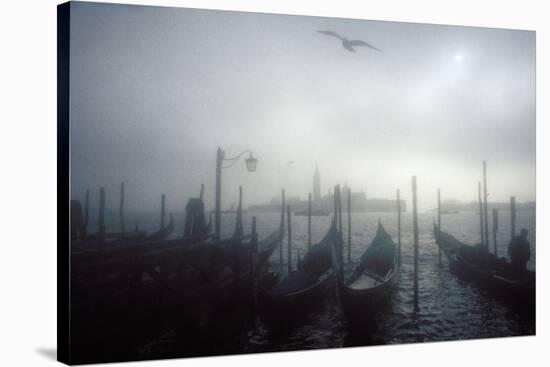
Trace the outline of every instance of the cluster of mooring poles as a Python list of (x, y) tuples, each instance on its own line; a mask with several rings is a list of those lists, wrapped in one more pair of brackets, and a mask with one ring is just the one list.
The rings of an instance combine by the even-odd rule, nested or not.
[[(97, 232), (93, 235), (89, 235), (90, 213), (90, 189), (87, 189), (85, 193), (84, 207), (83, 214), (79, 203), (77, 208), (70, 209), (78, 212), (73, 214), (73, 218), (77, 218), (76, 228), (72, 229), (79, 235), (80, 240), (87, 240), (90, 236), (94, 239), (103, 239), (106, 237), (122, 237), (139, 232), (139, 223), (136, 218), (135, 231), (128, 231), (126, 226), (125, 211), (125, 182), (120, 183), (119, 206), (118, 214), (119, 224), (119, 232), (116, 232), (111, 225), (111, 233), (108, 233), (105, 219), (106, 203), (106, 191), (104, 187), (99, 187), (98, 198)], [(166, 195), (162, 193), (161, 198), (160, 225), (160, 230), (166, 228), (165, 222), (166, 200)], [(173, 216), (170, 212), (171, 223), (173, 224)]]
[[(479, 222), (480, 244), (490, 253), (489, 220), (488, 198), (487, 169), (486, 161), (482, 162), (482, 181), (478, 181), (478, 204)], [(493, 254), (498, 257), (498, 247), (497, 236), (499, 225), (499, 213), (497, 208), (492, 208), (492, 230)], [(515, 196), (510, 196), (510, 209), (511, 231), (510, 236), (512, 240), (515, 236), (516, 214), (516, 207)], [(437, 191), (437, 225), (440, 230), (441, 228), (441, 215), (442, 211), (441, 202), (441, 193), (439, 188)], [(441, 265), (441, 250), (439, 247), (439, 262)]]
[[(414, 241), (414, 282), (413, 286), (415, 310), (418, 311), (418, 231), (417, 208), (416, 204), (417, 200), (417, 194), (416, 177), (412, 176), (413, 207), (413, 219)], [(334, 209), (333, 224), (341, 236), (343, 232), (342, 215), (342, 209), (341, 188), (338, 183), (334, 188)], [(400, 190), (396, 189), (397, 234), (397, 265), (401, 265), (402, 238), (401, 229), (402, 210), (401, 203)], [(347, 188), (347, 263), (352, 264), (351, 254), (352, 242), (351, 189)], [(340, 277), (344, 278), (344, 247), (341, 246), (340, 251), (336, 255), (338, 258)], [(308, 250), (311, 243), (311, 194), (308, 194)], [(290, 255), (290, 247), (291, 243), (289, 239), (289, 257)], [(281, 222), (283, 222), (284, 214), (283, 212)], [(283, 191), (283, 205), (284, 203), (284, 189)], [(283, 260), (281, 251), (281, 265)]]

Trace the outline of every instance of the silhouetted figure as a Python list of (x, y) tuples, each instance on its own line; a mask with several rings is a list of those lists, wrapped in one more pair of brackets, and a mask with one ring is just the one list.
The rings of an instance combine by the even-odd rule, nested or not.
[(342, 45), (347, 51), (355, 53), (357, 51), (352, 47), (364, 46), (380, 52), (382, 52), (381, 50), (366, 42), (361, 40), (349, 40), (339, 35), (335, 32), (331, 31), (316, 31), (319, 33), (334, 37), (342, 41)]
[(524, 228), (520, 231), (520, 235), (515, 237), (508, 246), (508, 254), (511, 260), (511, 264), (515, 273), (519, 276), (526, 272), (527, 268), (527, 262), (529, 261), (531, 253), (530, 249), (530, 245), (527, 239), (528, 230)]
[(186, 206), (186, 214), (185, 223), (184, 236), (192, 236), (203, 235), (207, 234), (208, 228), (206, 224), (204, 209), (204, 204), (202, 200), (197, 198), (189, 200)]

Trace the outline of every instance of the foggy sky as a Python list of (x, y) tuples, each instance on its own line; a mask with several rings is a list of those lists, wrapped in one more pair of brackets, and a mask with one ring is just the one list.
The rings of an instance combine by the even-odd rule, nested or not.
[[(307, 198), (316, 162), (321, 172), (322, 195), (335, 183), (347, 184), (354, 190), (365, 190), (369, 197), (393, 198), (398, 187), (410, 206), (410, 176), (418, 176), (420, 210), (434, 207), (437, 187), (441, 187), (442, 197), (476, 201), (482, 159), (488, 160), (489, 201), (506, 201), (511, 194), (519, 201), (535, 200), (535, 32), (525, 31), (248, 13), (84, 3), (72, 3), (71, 24), (71, 197), (79, 199), (89, 187), (95, 199), (98, 186), (105, 186), (112, 206), (118, 201), (118, 184), (125, 180), (128, 209), (149, 209), (158, 207), (161, 193), (167, 193), (168, 210), (182, 210), (188, 197), (197, 195), (204, 182), (206, 205), (212, 208), (214, 197), (216, 147), (221, 146), (230, 157), (250, 148), (258, 159), (258, 172), (247, 173), (243, 161), (223, 172), (223, 207), (235, 202), (239, 183), (244, 189), (244, 205), (267, 202), (285, 187), (289, 195)], [(333, 30), (348, 38), (364, 40), (384, 50), (380, 53), (360, 46), (356, 54), (347, 52), (337, 39), (321, 35), (316, 30)]]

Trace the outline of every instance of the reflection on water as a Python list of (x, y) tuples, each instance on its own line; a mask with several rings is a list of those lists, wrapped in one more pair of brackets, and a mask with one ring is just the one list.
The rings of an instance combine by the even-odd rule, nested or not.
[[(433, 213), (419, 214), (420, 242), (419, 275), (419, 312), (413, 312), (413, 297), (412, 218), (409, 212), (402, 217), (402, 266), (395, 279), (390, 302), (377, 314), (372, 316), (371, 322), (360, 325), (349, 323), (341, 312), (335, 292), (301, 321), (289, 321), (284, 327), (264, 321), (261, 317), (253, 317), (246, 322), (238, 325), (238, 330), (214, 336), (211, 329), (205, 338), (210, 340), (210, 349), (207, 354), (278, 351), (353, 346), (496, 337), (535, 334), (534, 317), (526, 319), (488, 296), (485, 292), (451, 274), (445, 258), (438, 266), (438, 251), (432, 233)], [(396, 215), (392, 213), (356, 213), (353, 217), (351, 258), (358, 259), (374, 236), (378, 219), (396, 242)], [(471, 244), (479, 242), (479, 218), (473, 211), (442, 216), (442, 229)], [(148, 346), (143, 352), (150, 356), (170, 352), (184, 354), (189, 345), (182, 342), (177, 332), (173, 331)], [(293, 246), (293, 262), (306, 252), (307, 245), (307, 217), (292, 216)], [(534, 211), (522, 211), (517, 213), (517, 228), (527, 227), (532, 250), (532, 257), (527, 267), (534, 270), (536, 253)], [(499, 256), (505, 256), (510, 233), (508, 213), (500, 211), (500, 228), (497, 236)], [(266, 235), (279, 226), (280, 216), (275, 213), (257, 213), (259, 234)], [(329, 227), (331, 217), (314, 217), (312, 221), (313, 242), (320, 240)], [(229, 235), (233, 232), (234, 214), (223, 214), (222, 234)], [(280, 264), (279, 251), (276, 250), (269, 262), (273, 270), (286, 269), (286, 263)], [(176, 216), (176, 222), (180, 227), (175, 232), (181, 234), (183, 216)], [(251, 214), (247, 213), (244, 218), (245, 228), (250, 228)], [(286, 262), (286, 247), (283, 255)], [(347, 225), (343, 217), (345, 230)]]

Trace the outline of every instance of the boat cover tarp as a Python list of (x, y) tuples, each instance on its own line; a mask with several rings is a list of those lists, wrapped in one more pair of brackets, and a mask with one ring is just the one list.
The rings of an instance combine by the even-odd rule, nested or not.
[(289, 276), (285, 278), (275, 285), (272, 291), (274, 295), (283, 295), (292, 293), (300, 291), (311, 286), (317, 282), (318, 278), (310, 274), (307, 274), (303, 269), (299, 269), (293, 273)]
[(312, 246), (302, 260), (297, 270), (276, 284), (272, 291), (276, 295), (282, 295), (297, 292), (305, 289), (313, 285), (319, 281), (319, 277), (328, 271), (332, 266), (331, 246), (334, 245), (338, 246), (338, 233), (332, 228), (322, 241)]
[(396, 246), (390, 236), (385, 231), (381, 225), (379, 225), (376, 235), (370, 245), (361, 258), (361, 268), (367, 270), (383, 277), (387, 274), (394, 264), (394, 258), (396, 250)]
[(324, 273), (332, 266), (332, 262), (330, 244), (326, 242), (321, 242), (311, 247), (304, 257), (301, 264), (301, 269), (306, 273), (316, 276), (318, 276)]
[(470, 263), (488, 272), (495, 272), (509, 279), (516, 280), (528, 277), (529, 273), (527, 272), (519, 272), (503, 257), (499, 258), (487, 251), (486, 247), (480, 244), (473, 246), (463, 244), (459, 251), (461, 257)]

